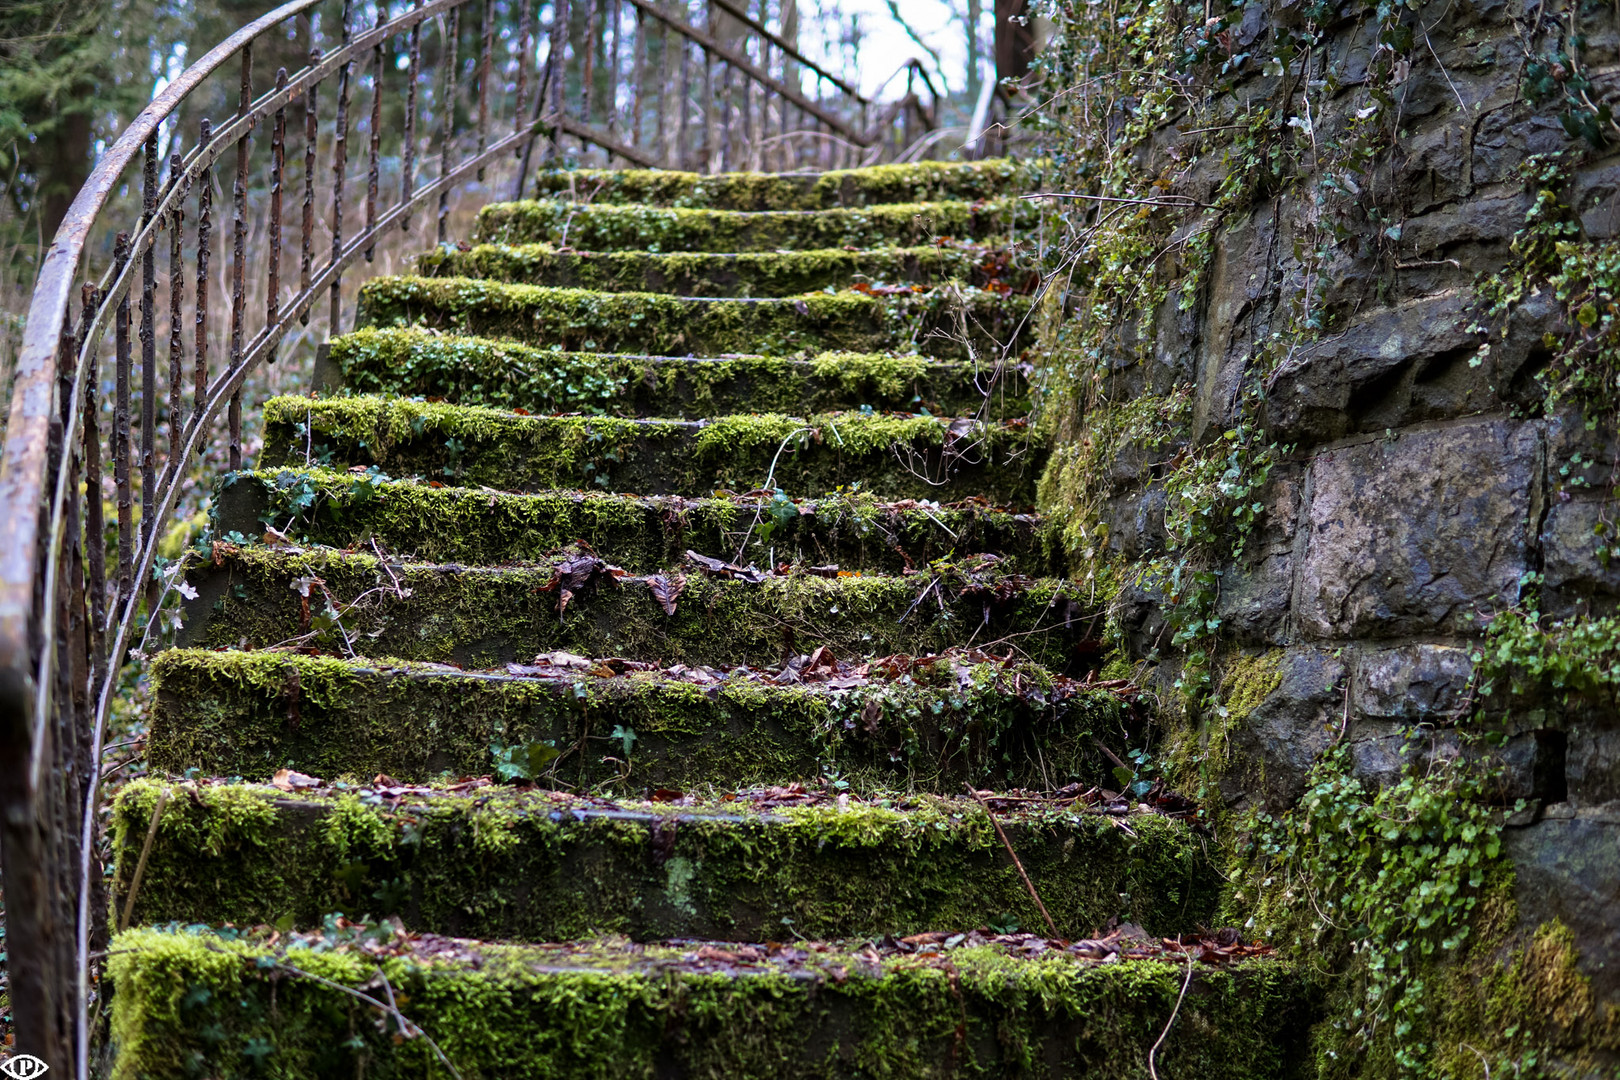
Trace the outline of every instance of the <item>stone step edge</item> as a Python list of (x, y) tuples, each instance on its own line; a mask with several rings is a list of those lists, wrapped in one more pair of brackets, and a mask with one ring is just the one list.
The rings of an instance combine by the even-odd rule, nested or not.
[[(1219, 865), (1187, 823), (1150, 811), (1116, 818), (1067, 799), (991, 813), (975, 798), (900, 794), (866, 801), (826, 791), (768, 788), (710, 798), (657, 802), (504, 787), (477, 780), (446, 786), (320, 784), (283, 772), (272, 786), (147, 778), (130, 782), (114, 800), (115, 911), (132, 906), (135, 923), (228, 921), (240, 926), (290, 919), (293, 927), (317, 927), (328, 912), (398, 916), (419, 932), (538, 941), (620, 932), (645, 941), (689, 936), (774, 940), (790, 925), (809, 938), (912, 934), (977, 923), (1000, 912), (1029, 927), (1042, 918), (1023, 880), (1026, 873), (1064, 936), (1079, 938), (1118, 917), (1159, 933), (1178, 932), (1214, 917), (1221, 883)], [(135, 852), (147, 851), (140, 889), (133, 889)], [(1004, 845), (1017, 851), (1021, 875)]]
[[(465, 1076), (500, 1074), (515, 1061), (536, 1078), (642, 1076), (662, 1067), (675, 1074), (761, 1080), (808, 1077), (827, 1056), (897, 1076), (1000, 1074), (1030, 1060), (1052, 1062), (1055, 1075), (1092, 1075), (1112, 1080), (1135, 1074), (1152, 1051), (1161, 1075), (1216, 1080), (1284, 1080), (1309, 1060), (1308, 1030), (1316, 1016), (1303, 974), (1289, 961), (1263, 955), (1218, 965), (1175, 958), (1101, 959), (1003, 940), (907, 953), (855, 943), (796, 942), (769, 948), (715, 941), (644, 947), (613, 940), (527, 946), (401, 934), (389, 928), (335, 920), (330, 931), (313, 935), (137, 929), (116, 936), (107, 955), (114, 1029), (124, 1034), (120, 1065), (132, 1075), (181, 1076), (199, 1059), (224, 1080), (257, 1075), (267, 1066), (283, 1075), (355, 1075), (364, 1068), (391, 1075), (430, 1075), (455, 1069)], [(1172, 1009), (1181, 1019), (1166, 1031)]]
[(528, 493), (391, 478), (379, 470), (352, 471), (318, 466), (285, 466), (221, 474), (214, 483), (207, 516), (213, 535), (240, 543), (263, 542), (348, 547), (361, 535), (387, 549), (434, 561), (500, 563), (533, 558), (583, 541), (630, 572), (649, 573), (678, 561), (687, 547), (744, 562), (775, 559), (777, 565), (820, 566), (824, 574), (845, 570), (898, 573), (942, 559), (992, 551), (1029, 575), (1060, 571), (1051, 525), (1041, 515), (994, 507), (976, 500), (947, 504), (850, 498), (797, 499), (758, 490), (741, 495), (689, 498), (559, 490)]
[[(775, 671), (737, 666), (721, 669), (582, 657), (558, 650), (490, 671), (406, 661), (273, 651), (170, 649), (158, 654), (149, 668), (156, 705), (146, 749), (151, 768), (178, 774), (189, 768), (261, 781), (281, 767), (324, 778), (390, 776), (421, 784), (440, 772), (586, 787), (616, 783), (627, 761), (644, 789), (722, 789), (840, 777), (854, 794), (900, 788), (956, 794), (964, 783), (1023, 787), (1079, 784), (1098, 798), (1114, 797), (1111, 763), (1148, 739), (1147, 723), (1130, 706), (1130, 691), (1054, 675), (1031, 663), (964, 650), (938, 655), (840, 663), (826, 651), (795, 657)], [(606, 725), (593, 728), (593, 716), (612, 716), (615, 728), (634, 732), (623, 754)], [(1116, 799), (1109, 812), (1122, 813), (1130, 806)]]

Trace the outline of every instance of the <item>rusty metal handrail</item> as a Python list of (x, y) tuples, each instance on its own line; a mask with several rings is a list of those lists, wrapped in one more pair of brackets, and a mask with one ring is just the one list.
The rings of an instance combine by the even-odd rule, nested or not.
[[(724, 44), (657, 0), (586, 0), (583, 35), (563, 0), (464, 0), (397, 0), (376, 4), (376, 25), (355, 27), (353, 0), (289, 0), (211, 49), (151, 101), (104, 154), (70, 208), (41, 265), (22, 344), (0, 472), (0, 844), (4, 844), (9, 958), (19, 1048), (86, 1077), (89, 1064), (88, 977), (96, 895), (95, 838), (107, 714), (143, 612), (150, 626), (169, 593), (153, 579), (165, 523), (194, 486), (188, 466), (222, 427), (231, 469), (242, 466), (241, 388), (297, 324), (307, 324), (326, 293), (326, 331), (341, 332), (341, 276), (391, 229), (409, 230), (415, 210), (436, 206), (433, 235), (445, 241), (451, 189), (517, 158), (519, 189), (537, 143), (548, 162), (567, 154), (648, 165), (831, 167), (899, 154), (933, 115), (909, 92), (866, 124), (870, 102), (727, 0), (715, 0), (755, 36)], [(215, 172), (234, 150), (226, 333), (210, 331), (214, 218)], [(176, 120), (239, 61), (234, 107), (217, 128), (203, 118), (194, 146), (160, 161), (161, 137), (181, 142)], [(254, 80), (254, 46), (291, 22), (310, 47), (305, 67)], [(117, 229), (102, 217), (140, 160), (138, 218), (116, 234), (115, 257), (98, 275), (88, 265), (93, 242)], [(249, 180), (268, 163), (269, 187), (261, 209), (270, 233), (266, 267), (246, 267)], [(608, 85), (631, 87), (631, 108), (591, 98), (597, 54), (609, 56)], [(342, 4), (334, 49), (316, 47), (315, 17)], [(441, 57), (436, 88), (425, 85), (422, 45), (436, 28)], [(405, 100), (403, 132), (384, 146), (384, 101)], [(364, 182), (349, 169), (351, 120), (364, 124)], [(167, 328), (159, 326), (157, 260), (167, 234)], [(325, 180), (330, 251), (316, 252), (317, 193)], [(301, 173), (302, 205), (284, 213), (289, 164)], [(385, 150), (398, 152), (398, 190), (382, 194)], [(463, 81), (458, 49), (476, 28), (476, 58)], [(115, 388), (103, 391), (101, 351), (110, 336)], [(789, 60), (812, 72), (814, 97), (789, 78)], [(498, 21), (505, 43), (516, 55), (495, 67)], [(109, 464), (115, 508), (110, 521), (102, 505)], [(188, 284), (196, 330), (186, 346)], [(287, 123), (293, 109), (303, 110), (303, 131)], [(288, 146), (303, 137), (302, 168)]]

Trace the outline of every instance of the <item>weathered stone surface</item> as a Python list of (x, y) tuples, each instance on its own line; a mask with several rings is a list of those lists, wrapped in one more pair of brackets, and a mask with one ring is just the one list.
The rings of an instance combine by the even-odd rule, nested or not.
[(1320, 454), (1313, 460), (1310, 503), (1305, 512), (1308, 531), (1298, 593), (1297, 628), (1315, 638), (1380, 638), (1470, 630), (1463, 616), (1513, 603), (1526, 568), (1540, 499), (1541, 437), (1535, 424), (1488, 418), (1353, 445)]
[(1222, 778), (1223, 794), (1231, 803), (1260, 801), (1270, 809), (1278, 811), (1292, 804), (1305, 790), (1305, 777), (1313, 763), (1335, 738), (1343, 711), (1346, 665), (1329, 651), (1312, 648), (1289, 648), (1279, 664), (1280, 683), (1228, 736), (1234, 756), (1246, 765)]
[(1229, 568), (1225, 573), (1215, 611), (1226, 631), (1242, 644), (1280, 644), (1283, 639), (1292, 586), (1292, 556), (1286, 552), (1265, 557), (1252, 565)]
[(1620, 560), (1605, 565), (1596, 552), (1603, 539), (1594, 530), (1602, 521), (1611, 529), (1614, 512), (1607, 500), (1554, 498), (1540, 535), (1543, 554), (1545, 609), (1551, 614), (1562, 617), (1585, 611), (1605, 614), (1613, 610), (1620, 597)]
[(1406, 722), (1452, 720), (1463, 705), (1472, 667), (1466, 648), (1445, 645), (1415, 644), (1365, 652), (1358, 658), (1352, 678), (1353, 707), (1358, 717)]
[(1581, 724), (1569, 731), (1564, 749), (1563, 774), (1569, 797), (1583, 807), (1620, 801), (1620, 731), (1613, 727), (1597, 728)]
[(1593, 990), (1604, 997), (1620, 996), (1620, 931), (1620, 908), (1620, 811), (1613, 805), (1576, 810), (1560, 817), (1549, 815), (1527, 828), (1507, 830), (1505, 848), (1516, 867), (1516, 895), (1521, 919), (1531, 926), (1554, 919), (1564, 921), (1579, 942), (1578, 967), (1592, 979)]

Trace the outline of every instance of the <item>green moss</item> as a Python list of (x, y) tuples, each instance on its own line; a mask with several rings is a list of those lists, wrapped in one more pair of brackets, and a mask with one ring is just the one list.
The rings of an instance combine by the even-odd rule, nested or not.
[(885, 203), (954, 200), (977, 200), (1021, 193), (1038, 182), (1040, 167), (1035, 163), (993, 159), (968, 163), (923, 162), (801, 174), (734, 173), (702, 174), (665, 170), (616, 170), (586, 169), (542, 171), (536, 175), (536, 193), (600, 203), (677, 206), (732, 210), (820, 210)]
[[(227, 921), (246, 926), (291, 918), (294, 925), (317, 928), (325, 913), (397, 915), (417, 931), (510, 940), (563, 940), (598, 933), (623, 933), (640, 940), (696, 936), (734, 940), (776, 940), (790, 926), (805, 936), (853, 937), (972, 927), (1002, 915), (1034, 927), (1042, 920), (984, 813), (973, 800), (912, 796), (905, 810), (870, 802), (757, 810), (749, 801), (713, 799), (688, 805), (595, 800), (499, 788), (384, 798), (358, 788), (342, 794), (287, 794), (270, 787), (183, 785), (164, 811), (135, 903), (135, 923)], [(1076, 938), (1119, 916), (1161, 933), (1212, 916), (1220, 875), (1188, 827), (1151, 813), (1132, 816), (1129, 834), (1103, 815), (1044, 809), (1001, 816), (1004, 829), (1062, 933)], [(119, 911), (163, 781), (137, 781), (120, 792), (112, 817), (119, 870), (112, 885)]]
[(772, 252), (782, 249), (875, 248), (932, 244), (940, 240), (1012, 241), (1018, 233), (1035, 229), (1040, 210), (1032, 203), (1010, 198), (985, 201), (879, 204), (857, 209), (755, 212), (582, 203), (548, 200), (488, 204), (480, 211), (475, 236), (478, 241), (509, 244), (552, 243), (590, 251), (635, 250), (653, 252)]
[(829, 497), (797, 504), (755, 497), (692, 499), (585, 493), (508, 494), (468, 487), (437, 487), (315, 467), (226, 474), (216, 482), (209, 512), (215, 536), (259, 537), (267, 524), (303, 543), (342, 547), (373, 540), (389, 551), (428, 561), (492, 564), (538, 559), (576, 541), (585, 541), (608, 560), (636, 574), (679, 566), (687, 549), (769, 565), (789, 563), (891, 572), (983, 552), (995, 552), (1021, 573), (1043, 575), (1054, 568), (1045, 555), (1043, 523), (1035, 516), (975, 506), (929, 508), (883, 503), (864, 495)]
[[(524, 567), (485, 568), (409, 563), (387, 566), (367, 555), (218, 545), (214, 559), (192, 567), (186, 577), (200, 593), (188, 606), (181, 644), (212, 647), (249, 646), (261, 648), (296, 639), (365, 655), (490, 667), (560, 648), (581, 655), (729, 667), (742, 663), (767, 666), (825, 644), (841, 657), (930, 654), (970, 642), (989, 650), (1011, 642), (1032, 662), (1062, 673), (1085, 663), (1077, 644), (1096, 632), (1096, 620), (1073, 588), (1050, 580), (1027, 582), (982, 574), (982, 591), (968, 591), (960, 571), (948, 569), (937, 588), (928, 577), (855, 576), (832, 579), (794, 574), (754, 584), (689, 572), (674, 616), (668, 616), (645, 582), (601, 583), (574, 597), (559, 618), (551, 560)], [(319, 579), (307, 606), (296, 588), (301, 579)], [(337, 608), (339, 626), (313, 621), (326, 616), (328, 597)]]
[(944, 359), (996, 358), (1021, 348), (1027, 298), (953, 287), (882, 298), (857, 291), (817, 292), (780, 299), (718, 299), (684, 298), (652, 293), (608, 293), (481, 281), (473, 278), (376, 277), (362, 286), (360, 324), (383, 327), (412, 325), (583, 352), (716, 356), (738, 353), (788, 354), (802, 350), (860, 352), (916, 349)]
[(824, 353), (810, 359), (746, 356), (715, 360), (625, 355), (565, 353), (505, 340), (447, 334), (416, 328), (365, 328), (332, 341), (331, 358), (342, 370), (345, 389), (358, 394), (390, 393), (443, 398), (462, 404), (524, 409), (541, 414), (575, 411), (629, 416), (696, 417), (727, 412), (825, 412), (869, 406), (879, 411), (926, 409), (936, 415), (972, 415), (985, 408), (992, 417), (1018, 417), (1028, 412), (1027, 384), (1015, 366), (867, 353)]
[(1028, 273), (1004, 270), (1002, 253), (966, 245), (848, 250), (843, 248), (769, 252), (656, 254), (642, 251), (582, 252), (560, 249), (550, 243), (514, 245), (482, 244), (465, 251), (441, 248), (419, 256), (416, 269), (421, 276), (461, 277), (612, 292), (646, 292), (709, 297), (782, 297), (828, 288), (846, 288), (858, 281), (892, 285), (916, 283), (931, 285), (952, 281), (981, 286), (992, 280), (1005, 284), (1027, 285)]
[(1034, 665), (947, 664), (919, 667), (908, 677), (838, 691), (812, 685), (775, 685), (736, 675), (711, 686), (675, 680), (650, 671), (617, 678), (601, 667), (568, 679), (522, 678), (494, 672), (464, 673), (395, 661), (350, 661), (285, 653), (173, 649), (160, 654), (150, 668), (157, 701), (147, 751), (151, 768), (176, 774), (198, 767), (207, 774), (265, 780), (282, 766), (325, 778), (364, 781), (382, 772), (404, 782), (421, 783), (444, 771), (462, 777), (490, 772), (493, 747), (549, 745), (561, 754), (546, 764), (545, 782), (589, 787), (618, 782), (627, 765), (616, 727), (636, 731), (628, 764), (637, 785), (681, 789), (712, 785), (728, 788), (839, 776), (855, 791), (906, 788), (955, 793), (968, 780), (979, 786), (1046, 788), (1072, 783), (1105, 784), (1109, 770), (1095, 743), (1106, 740), (1120, 754), (1133, 723), (1118, 699), (1106, 693), (1052, 692), (1051, 677)]
[(371, 397), (326, 400), (280, 397), (264, 405), (265, 445), (261, 466), (273, 468), (295, 463), (377, 466), (393, 476), (410, 475), (499, 489), (533, 491), (590, 487), (647, 494), (705, 495), (718, 489), (745, 492), (770, 484), (801, 496), (819, 495), (857, 484), (879, 498), (947, 499), (980, 496), (1003, 506), (1028, 506), (1040, 458), (1024, 424), (976, 424), (953, 433), (947, 420), (933, 417), (846, 413), (797, 418), (778, 414), (721, 417), (708, 424), (587, 417), (537, 417), (441, 403)]
[[(677, 1075), (712, 1080), (799, 1080), (864, 1077), (885, 1080), (967, 1077), (1135, 1079), (1146, 1074), (1146, 1060), (1181, 992), (1182, 967), (1161, 961), (1087, 962), (1062, 953), (1022, 958), (996, 946), (963, 947), (934, 958), (894, 956), (873, 962), (848, 947), (819, 947), (796, 965), (773, 957), (724, 963), (694, 961), (690, 949), (585, 942), (563, 948), (486, 945), (435, 954), (426, 943), (391, 947), (377, 957), (348, 942), (280, 945), (197, 932), (138, 930), (115, 940), (110, 971), (119, 1080), (163, 1076), (389, 1077), (446, 1075), (423, 1039), (403, 1040), (365, 1004), (300, 972), (375, 994), (385, 980), (405, 1016), (427, 1032), (464, 1077), (599, 1080)], [(1300, 1075), (1301, 1037), (1311, 1009), (1295, 970), (1283, 963), (1252, 961), (1229, 968), (1200, 967), (1155, 1058), (1161, 1075), (1216, 1080), (1279, 1080)]]

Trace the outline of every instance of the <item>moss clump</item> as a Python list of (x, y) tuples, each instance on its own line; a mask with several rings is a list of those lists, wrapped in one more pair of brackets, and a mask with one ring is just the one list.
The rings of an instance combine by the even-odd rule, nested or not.
[(481, 244), (467, 251), (438, 248), (417, 258), (418, 275), (460, 277), (614, 292), (644, 292), (713, 297), (782, 297), (828, 288), (846, 288), (857, 282), (934, 285), (955, 280), (980, 287), (990, 282), (1027, 285), (1029, 274), (1004, 269), (1004, 254), (968, 245), (847, 250), (842, 248), (800, 251), (721, 253), (578, 252), (543, 244)]
[(1015, 365), (934, 360), (877, 353), (824, 353), (809, 359), (755, 356), (709, 359), (568, 353), (498, 339), (448, 334), (417, 328), (367, 328), (339, 337), (331, 343), (331, 358), (343, 372), (344, 389), (353, 393), (440, 397), (462, 404), (524, 409), (539, 414), (566, 412), (682, 418), (737, 412), (828, 412), (869, 406), (878, 411), (926, 411), (943, 416), (975, 415), (984, 408), (991, 417), (1018, 417), (1029, 412), (1027, 382)]
[(374, 278), (362, 287), (360, 324), (383, 327), (413, 325), (551, 347), (562, 351), (713, 356), (737, 353), (789, 354), (800, 350), (862, 352), (917, 349), (944, 359), (1000, 358), (1006, 349), (1015, 355), (1023, 343), (1027, 299), (954, 287), (882, 298), (853, 290), (774, 299), (700, 299), (648, 293), (608, 293), (481, 281), (476, 279), (399, 276)]
[(632, 204), (751, 211), (821, 210), (886, 203), (985, 199), (1022, 193), (1038, 182), (1040, 168), (1033, 163), (995, 159), (968, 163), (923, 162), (797, 174), (736, 173), (702, 174), (665, 170), (617, 170), (585, 169), (544, 171), (536, 175), (536, 193), (607, 204)]
[[(894, 956), (874, 961), (847, 947), (820, 945), (800, 952), (802, 962), (739, 957), (735, 963), (693, 960), (694, 947), (629, 946), (609, 941), (554, 947), (477, 944), (436, 951), (430, 943), (398, 944), (382, 929), (385, 948), (375, 956), (355, 943), (322, 939), (276, 944), (205, 932), (136, 930), (117, 937), (110, 966), (118, 1080), (148, 1076), (447, 1077), (424, 1038), (402, 1039), (369, 1006), (302, 973), (373, 993), (385, 982), (405, 1015), (429, 1034), (463, 1077), (604, 1080), (672, 1075), (735, 1080), (974, 1077), (1135, 1080), (1182, 991), (1183, 967), (1161, 961), (1088, 962), (1060, 952), (1025, 958), (993, 945), (957, 948), (935, 957)], [(1199, 967), (1155, 1059), (1161, 1075), (1211, 1080), (1282, 1080), (1299, 1076), (1310, 999), (1292, 965), (1250, 960), (1230, 968)]]
[(946, 568), (937, 587), (928, 575), (824, 578), (797, 574), (770, 578), (759, 584), (689, 573), (674, 616), (668, 615), (645, 581), (601, 581), (573, 597), (559, 617), (553, 559), (524, 567), (486, 568), (408, 563), (387, 565), (369, 555), (218, 545), (211, 561), (191, 567), (186, 577), (200, 593), (188, 606), (180, 644), (199, 647), (268, 646), (294, 641), (364, 655), (492, 667), (560, 648), (581, 655), (729, 667), (741, 664), (768, 666), (826, 644), (839, 657), (932, 654), (970, 642), (987, 649), (1009, 640), (1032, 662), (1061, 673), (1084, 667), (1080, 643), (1098, 632), (1099, 619), (1071, 587), (1049, 580), (1024, 581), (981, 574), (976, 588), (956, 569)]
[(347, 548), (366, 537), (389, 551), (428, 561), (494, 564), (539, 559), (580, 540), (632, 574), (681, 566), (687, 549), (771, 565), (790, 563), (896, 573), (936, 561), (992, 551), (1006, 560), (1001, 566), (1041, 576), (1054, 568), (1044, 554), (1044, 527), (1039, 517), (974, 506), (926, 508), (846, 495), (798, 503), (755, 497), (693, 499), (578, 492), (511, 494), (466, 487), (441, 487), (316, 467), (225, 474), (216, 483), (208, 517), (216, 536), (258, 537), (267, 525), (303, 543)]
[(552, 199), (489, 204), (480, 211), (474, 237), (480, 241), (506, 244), (551, 243), (591, 251), (635, 250), (653, 252), (771, 252), (783, 249), (872, 248), (927, 245), (941, 240), (1008, 241), (1036, 227), (1041, 213), (1036, 205), (1013, 198), (984, 201), (880, 204), (857, 209), (752, 212), (605, 204), (581, 204)]
[(708, 424), (587, 417), (539, 417), (440, 403), (372, 397), (327, 400), (281, 397), (266, 402), (264, 467), (275, 468), (295, 463), (376, 466), (389, 474), (524, 491), (593, 487), (646, 494), (704, 495), (716, 490), (747, 492), (767, 484), (800, 495), (819, 495), (854, 485), (882, 499), (948, 499), (982, 496), (999, 506), (1028, 506), (1041, 457), (1024, 424), (958, 424), (935, 417), (842, 413), (801, 418), (777, 414), (722, 417)]
[[(493, 788), (385, 797), (358, 791), (287, 794), (269, 786), (184, 784), (164, 809), (135, 903), (134, 924), (204, 921), (318, 927), (327, 912), (399, 916), (414, 930), (458, 936), (543, 941), (618, 932), (639, 940), (692, 936), (774, 941), (788, 932), (827, 937), (905, 934), (977, 926), (998, 915), (1034, 927), (1042, 920), (979, 803), (916, 795), (901, 809), (872, 802), (758, 809), (747, 799), (703, 801), (679, 807)], [(1063, 935), (1079, 937), (1120, 916), (1159, 934), (1207, 920), (1213, 913), (1221, 875), (1187, 826), (1154, 814), (1132, 815), (1129, 834), (1105, 816), (1045, 808), (1002, 815), (1000, 822)], [(138, 781), (120, 792), (113, 814), (116, 907), (120, 911), (164, 781)]]
[[(565, 678), (533, 678), (385, 661), (354, 661), (280, 653), (173, 649), (158, 655), (151, 670), (157, 699), (147, 758), (156, 770), (266, 779), (282, 766), (321, 777), (366, 780), (380, 773), (417, 784), (443, 772), (463, 776), (490, 772), (500, 748), (549, 746), (541, 782), (589, 787), (620, 782), (627, 770), (636, 785), (683, 789), (712, 784), (727, 788), (840, 775), (856, 791), (903, 788), (955, 792), (968, 780), (980, 787), (1046, 787), (1074, 782), (1104, 785), (1109, 771), (1095, 741), (1106, 740), (1120, 754), (1135, 723), (1117, 697), (1053, 687), (1051, 676), (1031, 664), (919, 664), (907, 677), (833, 691), (821, 685), (776, 685), (737, 674), (716, 684), (700, 685), (648, 671), (615, 677), (606, 665)], [(615, 729), (636, 732), (627, 758)]]

